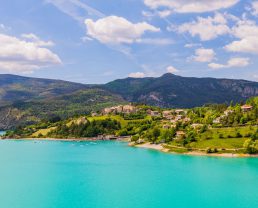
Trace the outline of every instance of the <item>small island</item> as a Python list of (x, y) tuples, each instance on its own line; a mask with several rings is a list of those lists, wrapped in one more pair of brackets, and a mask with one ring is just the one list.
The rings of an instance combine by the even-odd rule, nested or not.
[(83, 115), (62, 120), (58, 116), (49, 120), (42, 121), (36, 124), (25, 126), (21, 126), (6, 133), (4, 139), (13, 138), (20, 139), (24, 138), (37, 139), (60, 139), (65, 141), (84, 140), (124, 140), (128, 141), (130, 146), (149, 148), (155, 149), (163, 151), (183, 154), (225, 156), (257, 156), (258, 152), (258, 97), (250, 98), (246, 103), (216, 104), (207, 104), (201, 107), (197, 107), (189, 109), (165, 109), (147, 105), (133, 104), (121, 105), (105, 108), (101, 111), (96, 112), (92, 112), (88, 115)]

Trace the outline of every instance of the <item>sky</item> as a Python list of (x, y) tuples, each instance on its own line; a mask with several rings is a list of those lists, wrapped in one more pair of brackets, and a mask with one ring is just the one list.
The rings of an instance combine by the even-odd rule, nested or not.
[(208, 77), (242, 79), (258, 81), (258, 1), (243, 0), (110, 0), (12, 0), (0, 0), (0, 74), (15, 74), (25, 76), (58, 79), (90, 84), (105, 83), (116, 79), (128, 77), (158, 77), (167, 72), (186, 77)]

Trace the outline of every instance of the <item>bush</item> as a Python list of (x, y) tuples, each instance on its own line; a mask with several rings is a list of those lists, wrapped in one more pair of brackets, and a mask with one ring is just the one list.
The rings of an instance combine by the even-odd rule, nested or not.
[(243, 135), (239, 132), (236, 133), (236, 138), (241, 138), (242, 136)]
[(251, 135), (251, 139), (254, 140), (258, 140), (258, 130), (256, 130), (256, 132)]
[(207, 154), (216, 153), (218, 153), (218, 149), (217, 148), (213, 148), (212, 150), (212, 148), (208, 148), (206, 151)]
[(139, 137), (139, 135), (134, 135), (133, 137), (132, 135), (131, 141), (135, 142), (138, 141)]
[(212, 153), (212, 149), (211, 148), (207, 148), (206, 153), (208, 154)]
[(245, 149), (246, 153), (251, 154), (257, 154), (258, 152), (258, 142), (256, 141), (251, 140), (253, 139), (250, 139), (246, 140), (243, 146)]

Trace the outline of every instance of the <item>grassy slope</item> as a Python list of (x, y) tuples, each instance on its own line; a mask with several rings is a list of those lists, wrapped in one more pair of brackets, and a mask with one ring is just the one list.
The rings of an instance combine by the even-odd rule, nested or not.
[[(211, 129), (199, 135), (197, 142), (193, 142), (186, 146), (187, 148), (200, 149), (204, 150), (208, 148), (214, 148), (230, 150), (237, 149), (241, 149), (245, 140), (249, 138), (248, 134), (253, 133), (258, 127), (256, 126), (251, 127), (247, 126), (246, 127), (230, 128), (221, 128)], [(144, 120), (144, 119), (132, 120), (124, 120), (121, 116), (117, 115), (104, 115), (106, 116), (88, 117), (86, 118), (91, 121), (96, 120), (103, 120), (109, 118), (119, 121), (124, 128), (130, 122), (139, 122)], [(188, 151), (184, 147), (174, 148), (172, 146), (178, 146), (178, 142), (174, 141), (169, 144), (172, 151), (182, 153)], [(31, 136), (36, 137), (40, 134), (46, 136), (48, 132), (49, 132), (55, 128), (53, 126), (46, 129), (40, 129)], [(72, 122), (76, 122), (77, 118), (76, 119), (68, 120), (67, 123), (68, 127)], [(236, 138), (236, 132), (240, 132), (239, 133), (244, 136), (240, 138)], [(150, 119), (151, 119), (148, 115), (145, 119)]]
[[(178, 146), (178, 143), (175, 141), (171, 142), (167, 147), (169, 147), (173, 151), (182, 153), (183, 152), (187, 152), (187, 148), (191, 148), (196, 149), (205, 150), (208, 148), (213, 148), (230, 150), (241, 149), (243, 148), (243, 145), (246, 139), (250, 138), (251, 137), (247, 134), (254, 133), (258, 127), (256, 126), (246, 126), (244, 127), (238, 127), (222, 128), (210, 129), (204, 133), (200, 134), (198, 140), (187, 145), (186, 144), (186, 148), (177, 148), (174, 146)], [(238, 138), (237, 139), (236, 134), (238, 131), (243, 137)]]
[[(97, 120), (104, 120), (108, 118), (116, 120), (120, 122), (122, 127), (125, 127), (130, 122), (140, 122), (147, 119), (151, 119), (151, 117), (147, 115), (145, 119), (130, 120), (126, 120), (120, 116), (118, 115), (103, 115), (105, 116), (88, 117), (86, 118), (90, 121)], [(32, 137), (37, 137), (41, 134), (42, 136), (46, 136), (51, 130), (55, 129), (55, 127), (48, 127), (50, 128), (42, 129), (41, 129), (36, 132), (32, 134)], [(80, 118), (75, 118), (77, 119), (68, 120), (66, 125), (69, 126), (74, 122)]]

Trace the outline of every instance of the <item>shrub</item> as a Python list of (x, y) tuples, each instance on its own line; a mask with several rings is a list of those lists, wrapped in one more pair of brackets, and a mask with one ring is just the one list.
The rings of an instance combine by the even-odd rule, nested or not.
[(219, 136), (220, 139), (224, 138), (223, 134), (220, 133)]
[(236, 133), (236, 138), (241, 138), (242, 136), (243, 135), (239, 132)]
[(253, 139), (247, 139), (244, 144), (243, 146), (245, 149), (246, 153), (251, 154), (257, 154), (258, 152), (258, 142), (256, 141), (251, 140)]

